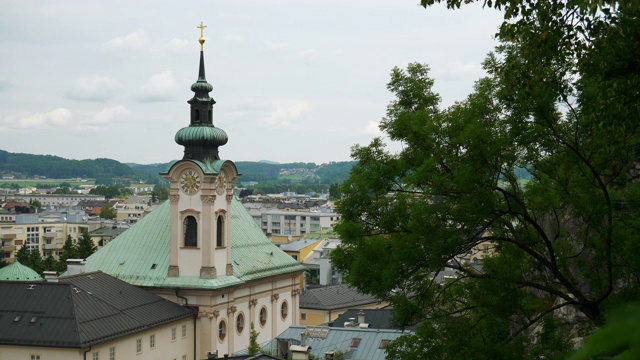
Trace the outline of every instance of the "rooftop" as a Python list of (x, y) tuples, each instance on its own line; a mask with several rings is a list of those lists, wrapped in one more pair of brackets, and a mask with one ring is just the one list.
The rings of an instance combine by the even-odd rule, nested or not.
[(59, 279), (59, 282), (43, 282), (33, 283), (0, 281), (0, 293), (12, 295), (0, 297), (0, 345), (18, 345), (75, 348), (82, 348), (120, 337), (166, 323), (193, 316), (194, 310), (176, 304), (100, 272), (95, 272)]
[(310, 309), (329, 310), (355, 307), (362, 305), (376, 303), (380, 302), (381, 300), (372, 295), (362, 294), (355, 289), (345, 284), (328, 286), (316, 288), (305, 291), (300, 297), (299, 303), (300, 308)]

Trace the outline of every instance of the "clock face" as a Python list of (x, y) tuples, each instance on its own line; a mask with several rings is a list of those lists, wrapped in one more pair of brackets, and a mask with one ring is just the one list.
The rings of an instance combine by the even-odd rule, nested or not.
[(223, 173), (221, 173), (218, 175), (217, 182), (217, 193), (220, 195), (224, 194), (226, 190), (226, 179)]
[(189, 170), (184, 172), (181, 176), (180, 182), (180, 186), (183, 192), (189, 195), (191, 195), (199, 191), (200, 187), (200, 177), (194, 170)]

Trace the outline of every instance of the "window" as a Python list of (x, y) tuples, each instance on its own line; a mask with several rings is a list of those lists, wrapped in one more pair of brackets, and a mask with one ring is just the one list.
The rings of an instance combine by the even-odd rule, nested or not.
[(41, 359), (40, 355), (30, 355), (30, 359), (33, 360), (41, 360)]
[(239, 313), (236, 319), (236, 330), (238, 334), (241, 334), (243, 332), (244, 326), (244, 317), (243, 313)]
[(197, 247), (197, 224), (196, 219), (192, 216), (187, 216), (184, 220), (183, 226), (184, 228), (184, 247)]
[(186, 338), (187, 336), (187, 326), (188, 325), (184, 324), (182, 326), (182, 338)]
[(222, 319), (219, 323), (218, 330), (218, 335), (219, 339), (221, 342), (224, 341), (224, 340), (226, 336), (226, 322), (223, 320)]
[(307, 319), (306, 313), (301, 313), (300, 316), (300, 320), (306, 321)]
[(176, 340), (177, 334), (176, 336), (177, 331), (175, 327), (171, 329), (171, 342), (176, 341)]
[(263, 306), (260, 311), (259, 315), (259, 319), (261, 327), (264, 327), (267, 321), (267, 311), (266, 307)]
[(92, 359), (95, 360), (99, 360), (99, 352), (93, 352), (92, 355)]
[(216, 246), (219, 247), (223, 247), (224, 245), (224, 240), (223, 242), (224, 236), (224, 219), (222, 215), (218, 215), (216, 223)]
[(153, 349), (155, 348), (155, 334), (151, 334), (153, 335), (150, 335), (150, 341), (149, 339), (150, 348)]
[(361, 340), (361, 338), (353, 338), (351, 342), (350, 346), (356, 348), (358, 347)]
[(390, 340), (381, 340), (379, 348), (382, 349), (387, 348), (385, 347), (389, 344)]
[(298, 256), (296, 255), (291, 255), (291, 256), (294, 260), (298, 260)]
[(286, 301), (283, 301), (282, 305), (281, 303), (281, 316), (282, 320), (286, 320), (288, 313), (288, 305)]
[(182, 358), (182, 360), (187, 360), (187, 356), (185, 355), (183, 355)]
[(142, 352), (142, 339), (137, 339), (136, 342), (136, 353), (139, 354)]
[(109, 350), (109, 360), (115, 360), (115, 347), (111, 347)]

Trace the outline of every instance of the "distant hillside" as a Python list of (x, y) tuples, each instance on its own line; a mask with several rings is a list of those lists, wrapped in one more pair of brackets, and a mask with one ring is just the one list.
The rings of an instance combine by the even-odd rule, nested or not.
[[(18, 153), (12, 153), (0, 150), (0, 172), (7, 174), (18, 174), (23, 177), (32, 177), (36, 175), (57, 179), (82, 178), (108, 179), (119, 178), (130, 178), (155, 183), (161, 182), (162, 178), (158, 175), (167, 169), (168, 163), (147, 164), (147, 165), (131, 163), (125, 164), (111, 159), (73, 160), (51, 155), (38, 155)], [(341, 183), (347, 178), (351, 169), (357, 162), (334, 162), (318, 165), (314, 163), (294, 163), (280, 164), (268, 161), (252, 162), (239, 161), (235, 163), (242, 176), (239, 181), (255, 181), (261, 183), (291, 183), (322, 184)]]
[[(235, 163), (239, 171), (242, 175), (240, 179), (241, 182), (255, 181), (261, 183), (278, 183), (283, 181), (294, 182), (305, 182), (312, 183), (329, 184), (337, 182), (341, 183), (347, 178), (351, 169), (356, 163), (355, 161), (347, 162), (334, 162), (327, 164), (318, 165), (314, 163), (294, 163), (280, 164), (266, 161), (254, 162), (239, 161)], [(145, 165), (129, 163), (132, 168), (150, 175), (156, 175), (161, 172), (166, 170), (168, 163), (162, 164), (153, 164)], [(298, 177), (291, 175), (285, 175), (293, 172), (304, 173)]]
[(20, 153), (11, 153), (6, 151), (0, 150), (0, 172), (7, 174), (19, 174), (26, 177), (32, 177), (35, 175), (58, 179), (77, 178), (93, 178), (98, 179), (103, 178), (107, 179), (118, 178), (130, 178), (138, 180), (143, 180), (149, 178), (148, 174), (135, 170), (127, 165), (111, 159), (100, 159), (72, 160), (50, 155), (36, 155)]

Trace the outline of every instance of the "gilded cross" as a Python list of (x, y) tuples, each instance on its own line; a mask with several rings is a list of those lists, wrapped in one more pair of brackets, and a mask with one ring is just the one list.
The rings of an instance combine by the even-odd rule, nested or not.
[(207, 26), (204, 25), (202, 21), (201, 21), (200, 25), (196, 27), (199, 28), (201, 31), (201, 35), (199, 39), (199, 43), (201, 44), (201, 51), (203, 51), (203, 45), (205, 41), (205, 39), (203, 35), (203, 32), (204, 30)]

